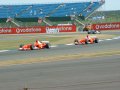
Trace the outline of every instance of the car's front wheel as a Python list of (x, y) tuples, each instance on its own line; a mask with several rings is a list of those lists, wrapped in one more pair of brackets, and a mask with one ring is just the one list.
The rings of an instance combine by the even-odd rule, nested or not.
[(79, 43), (78, 39), (75, 39), (74, 42), (75, 45), (78, 45)]

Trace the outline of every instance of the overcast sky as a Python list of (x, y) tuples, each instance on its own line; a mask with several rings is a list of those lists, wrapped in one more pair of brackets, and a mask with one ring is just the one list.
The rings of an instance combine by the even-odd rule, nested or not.
[[(46, 0), (0, 0), (0, 5), (4, 5), (8, 4), (6, 5), (19, 4), (39, 4), (43, 3), (41, 4), (46, 3), (54, 3), (61, 2), (59, 3), (68, 2), (73, 2), (86, 1), (98, 1), (96, 0), (48, 0), (50, 1)], [(104, 0), (106, 1), (105, 5), (103, 5), (102, 9), (105, 10), (120, 10), (120, 0)]]

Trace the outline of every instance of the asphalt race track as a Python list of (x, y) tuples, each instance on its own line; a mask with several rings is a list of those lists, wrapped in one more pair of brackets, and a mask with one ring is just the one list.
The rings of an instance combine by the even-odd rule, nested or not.
[(31, 64), (23, 65), (17, 65), (9, 67), (1, 67), (0, 70), (0, 90), (23, 90), (22, 88), (26, 87), (30, 88), (27, 90), (119, 90), (120, 88), (120, 56), (118, 55), (114, 55), (116, 56), (111, 56), (95, 58), (84, 59), (67, 61), (63, 61), (44, 63)]
[[(86, 58), (84, 58), (73, 60), (55, 61), (57, 62), (38, 63), (30, 64), (16, 65), (5, 67), (0, 67), (0, 90), (21, 90), (25, 87), (30, 88), (27, 90), (120, 90), (120, 55), (118, 54), (119, 55), (107, 56)], [(13, 50), (5, 52), (0, 52), (0, 61), (14, 60), (27, 59), (38, 57), (46, 57), (60, 55), (68, 54), (87, 53), (97, 52), (104, 51), (111, 51), (120, 50), (120, 39), (119, 39), (113, 38), (115, 39), (111, 39), (101, 40), (98, 44), (90, 45), (92, 44), (86, 45), (82, 45), (78, 46), (72, 45), (59, 45), (50, 49), (41, 50), (27, 51), (23, 51)]]
[(40, 57), (46, 57), (59, 55), (70, 54), (85, 53), (97, 52), (111, 50), (119, 50), (120, 48), (120, 39), (110, 39), (102, 41), (97, 44), (91, 45), (93, 44), (83, 45), (76, 46), (74, 45), (59, 45), (56, 47), (54, 47), (50, 49), (37, 50), (29, 51), (23, 51), (13, 50), (6, 52), (4, 52), (0, 53), (0, 61), (5, 60), (3, 61), (8, 60), (27, 59), (31, 58)]

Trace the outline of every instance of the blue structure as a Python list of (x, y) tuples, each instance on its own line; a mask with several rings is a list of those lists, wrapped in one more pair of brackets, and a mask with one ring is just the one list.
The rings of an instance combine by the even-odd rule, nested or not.
[(104, 4), (104, 2), (99, 1), (97, 2), (82, 2), (70, 3), (66, 3), (50, 4), (40, 4), (36, 5), (38, 4), (34, 5), (1, 5), (0, 8), (0, 18), (10, 18), (8, 17), (13, 18), (38, 18), (53, 17), (70, 17), (72, 15), (87, 17), (90, 14), (95, 10), (99, 8), (100, 6)]

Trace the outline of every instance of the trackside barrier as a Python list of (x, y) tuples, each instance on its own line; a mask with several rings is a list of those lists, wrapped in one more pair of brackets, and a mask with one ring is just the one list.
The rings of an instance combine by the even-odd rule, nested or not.
[(74, 25), (69, 25), (65, 26), (51, 26), (45, 27), (46, 29), (46, 33), (55, 33), (68, 32), (76, 32), (76, 26)]
[(25, 34), (38, 33), (49, 33), (47, 34), (51, 33), (55, 33), (68, 32), (76, 32), (76, 26), (74, 25), (67, 25), (65, 26), (44, 26), (30, 27), (25, 27), (11, 28), (0, 28), (0, 34)]
[(111, 23), (106, 23), (94, 24), (92, 25), (92, 29), (95, 30), (120, 30), (120, 22), (115, 22)]
[(0, 28), (0, 34), (22, 34), (35, 33), (46, 33), (44, 29), (44, 27), (21, 27), (17, 28)]

